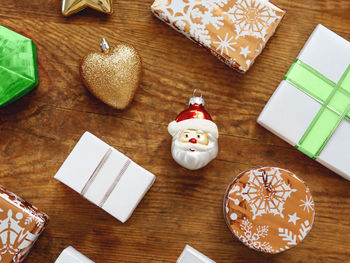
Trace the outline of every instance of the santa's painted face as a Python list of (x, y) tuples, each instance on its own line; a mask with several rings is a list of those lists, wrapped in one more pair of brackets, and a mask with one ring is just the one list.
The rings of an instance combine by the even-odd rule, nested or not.
[(200, 169), (206, 165), (217, 156), (218, 148), (217, 139), (209, 133), (207, 133), (201, 130), (190, 129), (186, 129), (174, 135), (172, 143), (172, 153), (173, 157), (177, 163), (188, 169), (193, 170)]
[[(209, 139), (208, 135), (204, 131), (191, 129), (185, 129), (180, 135), (178, 140), (183, 143), (190, 143), (195, 144), (208, 145), (209, 143)], [(194, 150), (195, 149), (191, 150), (194, 151)]]

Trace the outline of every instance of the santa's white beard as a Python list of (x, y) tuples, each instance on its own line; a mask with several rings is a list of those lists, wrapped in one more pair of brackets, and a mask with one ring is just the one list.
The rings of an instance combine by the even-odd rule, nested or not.
[[(189, 143), (183, 143), (178, 141), (176, 135), (173, 139), (172, 144), (172, 155), (175, 161), (182, 166), (188, 169), (192, 170), (196, 170), (201, 168), (205, 166), (212, 160), (216, 157), (218, 152), (218, 148), (217, 139), (209, 135), (209, 139), (210, 141), (208, 145), (195, 144)], [(194, 151), (189, 150), (193, 149)]]

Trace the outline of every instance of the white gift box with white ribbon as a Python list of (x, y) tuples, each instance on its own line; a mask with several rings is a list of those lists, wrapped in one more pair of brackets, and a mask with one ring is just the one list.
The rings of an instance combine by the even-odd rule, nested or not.
[(125, 155), (110, 146), (89, 132), (85, 132), (54, 177), (71, 188), (93, 203), (97, 205), (122, 222), (126, 222), (143, 197), (152, 185), (155, 180), (155, 176), (151, 173), (135, 163)]
[(179, 258), (178, 257), (177, 263), (215, 263), (215, 262), (206, 256), (195, 249), (188, 245), (186, 245), (186, 246)]
[(62, 252), (55, 262), (56, 263), (95, 263), (75, 249), (72, 247), (70, 246), (65, 249)]
[[(310, 96), (287, 81), (283, 80), (268, 102), (258, 118), (258, 123), (286, 141), (292, 145), (296, 146), (321, 108), (323, 103)], [(298, 59), (307, 64), (327, 78), (335, 83), (339, 82), (342, 76), (350, 64), (350, 43), (338, 35), (321, 25), (318, 25), (299, 54)], [(318, 156), (316, 160), (325, 166), (347, 179), (350, 180), (350, 121), (344, 118), (336, 129), (332, 136)]]

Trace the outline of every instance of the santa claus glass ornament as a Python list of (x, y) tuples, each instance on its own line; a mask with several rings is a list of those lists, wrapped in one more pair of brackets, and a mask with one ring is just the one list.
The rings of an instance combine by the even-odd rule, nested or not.
[(213, 122), (211, 117), (204, 107), (204, 101), (202, 96), (198, 97), (193, 96), (189, 101), (189, 107), (180, 113), (175, 120), (168, 124), (168, 132), (173, 136), (171, 149), (174, 160), (180, 165), (191, 170), (196, 170), (205, 166), (218, 155), (218, 130), (217, 125)]

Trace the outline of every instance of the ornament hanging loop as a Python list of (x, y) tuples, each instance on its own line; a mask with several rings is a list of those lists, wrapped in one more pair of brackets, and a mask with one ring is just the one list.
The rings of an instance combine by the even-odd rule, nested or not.
[[(196, 95), (197, 89), (194, 89), (193, 92), (193, 97), (199, 97), (197, 96)], [(200, 98), (202, 98), (202, 94), (201, 90), (198, 90), (198, 91), (200, 94)]]
[(202, 93), (199, 89), (200, 95), (200, 97), (196, 96), (197, 89), (194, 89), (193, 93), (193, 97), (191, 99), (190, 97), (189, 103), (190, 105), (199, 104), (197, 105), (202, 105), (204, 106), (205, 104), (204, 99), (202, 97)]
[(100, 44), (100, 48), (102, 52), (108, 52), (110, 49), (110, 47), (108, 43), (105, 39), (106, 38), (102, 38)]

